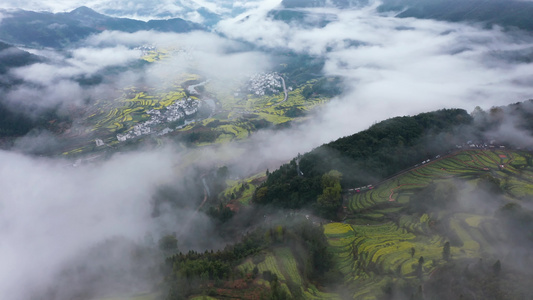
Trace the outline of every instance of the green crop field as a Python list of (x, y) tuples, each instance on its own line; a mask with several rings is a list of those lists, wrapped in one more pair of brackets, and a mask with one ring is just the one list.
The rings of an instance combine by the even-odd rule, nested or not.
[(285, 247), (283, 248), (278, 248), (274, 249), (274, 254), (278, 262), (278, 265), (283, 266), (283, 272), (286, 278), (299, 286), (302, 286), (303, 282), (295, 259), (290, 249)]
[(257, 264), (258, 269), (260, 273), (267, 271), (269, 271), (277, 275), (279, 280), (283, 281), (287, 281), (277, 261), (275, 256), (273, 254), (269, 253), (270, 254), (267, 254), (263, 262)]
[[(336, 267), (343, 275), (345, 285), (354, 291), (352, 299), (379, 299), (388, 284), (401, 281), (413, 282), (427, 280), (433, 272), (446, 264), (443, 254), (443, 245), (450, 240), (450, 259), (496, 259), (492, 256), (496, 253), (488, 240), (495, 240), (501, 233), (492, 215), (475, 214), (475, 207), (468, 212), (445, 209), (434, 212), (422, 213), (412, 209), (411, 203), (416, 196), (430, 186), (446, 186), (453, 184), (464, 201), (468, 201), (468, 195), (472, 195), (482, 183), (483, 176), (488, 176), (498, 183), (506, 199), (517, 199), (533, 193), (533, 166), (527, 164), (532, 161), (530, 153), (495, 149), (491, 150), (465, 150), (425, 164), (389, 179), (373, 187), (347, 196), (346, 217), (344, 223), (331, 223), (324, 226), (331, 252), (334, 256)], [(461, 184), (453, 183), (459, 180)], [(437, 223), (440, 229), (436, 230)]]
[(145, 56), (142, 57), (142, 59), (146, 61), (151, 63), (171, 57), (170, 50), (162, 49), (158, 49), (160, 50), (156, 50), (148, 51)]
[(96, 103), (97, 110), (92, 113), (85, 121), (89, 124), (94, 124), (90, 130), (98, 134), (105, 135), (130, 129), (136, 124), (149, 119), (147, 111), (153, 109), (160, 110), (173, 104), (177, 101), (187, 98), (183, 88), (179, 84), (175, 84), (171, 91), (140, 91), (134, 88), (126, 89), (123, 95), (119, 98), (112, 101), (105, 100), (101, 100)]
[[(265, 252), (256, 257), (247, 259), (240, 264), (237, 268), (241, 271), (248, 274), (252, 273), (253, 269), (257, 267), (259, 275), (266, 271), (270, 271), (271, 273), (276, 275), (280, 283), (281, 288), (290, 295), (292, 294), (287, 285), (291, 284), (301, 289), (301, 294), (306, 299), (328, 299), (335, 300), (340, 299), (336, 294), (319, 291), (318, 288), (311, 283), (305, 281), (301, 270), (304, 266), (299, 265), (291, 248), (287, 247), (274, 247), (271, 251)], [(255, 283), (263, 286), (270, 287), (270, 283), (259, 276), (255, 281)]]
[(254, 175), (243, 180), (238, 181), (232, 180), (227, 180), (226, 182), (227, 188), (221, 193), (222, 199), (227, 199), (238, 202), (244, 205), (249, 204), (256, 189), (266, 178), (266, 174), (262, 172)]

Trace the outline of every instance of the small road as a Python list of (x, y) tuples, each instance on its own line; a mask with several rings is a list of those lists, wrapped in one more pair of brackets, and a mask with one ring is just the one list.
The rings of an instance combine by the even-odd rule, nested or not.
[(280, 76), (280, 78), (281, 78), (284, 91), (284, 100), (277, 104), (280, 104), (286, 101), (287, 101), (288, 97), (288, 92), (286, 86), (286, 84), (284, 78)]
[(210, 195), (210, 191), (208, 186), (207, 185), (205, 180), (205, 176), (207, 174), (205, 174), (203, 175), (202, 176), (202, 181), (204, 188), (204, 198), (202, 202), (198, 208), (197, 209), (195, 213), (196, 213), (203, 207), (207, 200)]

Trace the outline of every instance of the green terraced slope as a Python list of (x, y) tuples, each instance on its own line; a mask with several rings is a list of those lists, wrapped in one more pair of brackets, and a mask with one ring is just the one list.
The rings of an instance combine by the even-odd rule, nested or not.
[[(533, 170), (531, 153), (494, 148), (483, 150), (465, 150), (428, 163), (400, 174), (365, 191), (345, 195), (344, 208), (346, 217), (344, 223), (331, 223), (325, 226), (325, 232), (338, 269), (342, 274), (345, 285), (349, 287), (354, 299), (383, 299), (389, 287), (394, 285), (421, 286), (432, 280), (433, 273), (458, 262), (481, 259), (494, 262), (503, 256), (498, 250), (498, 243), (505, 243), (506, 239), (500, 221), (495, 216), (497, 210), (507, 203), (519, 203), (530, 200), (525, 197), (533, 194)], [(444, 259), (443, 249), (446, 242), (450, 242), (450, 259)], [(492, 186), (485, 182), (493, 182)]]

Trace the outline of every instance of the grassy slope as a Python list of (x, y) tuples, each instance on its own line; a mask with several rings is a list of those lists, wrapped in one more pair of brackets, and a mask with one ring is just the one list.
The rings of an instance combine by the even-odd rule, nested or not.
[[(302, 267), (298, 263), (291, 248), (283, 246), (279, 246), (271, 250), (256, 257), (247, 259), (240, 265), (238, 267), (241, 271), (248, 274), (252, 273), (253, 270), (256, 266), (260, 274), (266, 271), (270, 271), (277, 276), (283, 290), (290, 295), (292, 295), (288, 287), (289, 283), (300, 288), (302, 296), (306, 299), (327, 299), (336, 300), (340, 298), (335, 294), (321, 292), (312, 284), (303, 280), (304, 277), (301, 270)], [(270, 283), (262, 279), (256, 279), (255, 284), (270, 287)]]
[[(228, 187), (221, 193), (225, 199), (231, 199), (231, 203), (238, 203), (244, 205), (250, 204), (253, 194), (256, 189), (266, 178), (266, 173), (259, 173), (241, 181), (229, 180), (226, 182)], [(232, 195), (236, 196), (232, 199)]]

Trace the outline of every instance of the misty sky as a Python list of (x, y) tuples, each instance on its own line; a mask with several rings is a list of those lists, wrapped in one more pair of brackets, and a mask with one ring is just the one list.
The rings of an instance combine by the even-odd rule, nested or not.
[[(244, 79), (247, 74), (273, 70), (275, 59), (269, 52), (250, 51), (236, 40), (249, 42), (267, 49), (283, 49), (325, 57), (324, 75), (341, 77), (346, 85), (346, 92), (317, 110), (311, 120), (284, 131), (255, 133), (246, 143), (228, 144), (216, 149), (204, 148), (196, 157), (221, 164), (239, 161), (244, 170), (253, 170), (266, 162), (282, 162), (331, 140), (358, 132), (383, 119), (444, 108), (463, 108), (471, 112), (478, 105), (486, 109), (533, 98), (533, 66), (529, 62), (533, 52), (533, 38), (520, 32), (507, 32), (497, 27), (490, 29), (464, 24), (397, 18), (376, 14), (375, 5), (356, 10), (340, 11), (335, 9), (321, 10), (337, 17), (324, 28), (304, 28), (272, 20), (267, 15), (268, 11), (278, 6), (281, 1), (245, 1), (183, 0), (190, 7), (204, 6), (228, 17), (214, 28), (228, 38), (211, 33), (176, 34), (145, 32), (132, 33), (106, 32), (90, 37), (77, 48), (61, 53), (47, 50), (31, 51), (50, 60), (14, 70), (9, 74), (27, 82), (6, 95), (7, 101), (28, 103), (26, 114), (35, 114), (36, 107), (67, 106), (82, 106), (85, 98), (98, 98), (129, 84), (141, 82), (156, 86), (175, 74), (194, 69), (222, 85)], [(0, 152), (0, 244), (0, 299), (23, 299), (26, 284), (42, 287), (64, 264), (79, 251), (112, 236), (123, 236), (138, 240), (148, 231), (173, 231), (180, 223), (170, 219), (157, 225), (150, 223), (150, 197), (157, 186), (175, 176), (187, 176), (174, 167), (181, 158), (172, 150), (166, 150), (117, 156), (98, 165), (72, 169), (64, 160), (36, 158), (9, 152)], [(144, 44), (183, 48), (190, 53), (144, 69), (144, 73), (126, 72), (89, 88), (80, 86), (72, 77), (95, 74), (108, 67), (125, 65), (136, 61), (141, 53), (133, 47)], [(179, 14), (180, 8), (172, 1), (135, 1), (107, 1), (3, 1), (0, 6), (55, 11), (68, 11), (84, 4), (98, 10), (119, 8), (133, 11), (151, 6), (153, 15), (165, 10)], [(230, 11), (236, 7), (247, 12), (234, 16)]]

